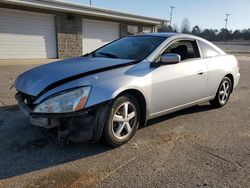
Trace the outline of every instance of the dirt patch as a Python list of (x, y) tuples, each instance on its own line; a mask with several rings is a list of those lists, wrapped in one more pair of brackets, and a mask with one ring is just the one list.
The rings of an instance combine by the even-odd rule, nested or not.
[(240, 132), (239, 135), (239, 137), (247, 139), (250, 139), (250, 132)]
[(196, 140), (201, 141), (205, 141), (206, 140), (206, 136), (205, 135), (201, 133), (197, 133), (194, 137)]
[(242, 86), (239, 88), (248, 90), (250, 88), (246, 86)]
[(78, 179), (74, 182), (73, 183), (70, 187), (72, 188), (85, 187), (93, 187), (94, 183), (96, 183), (97, 179), (100, 179), (93, 175), (82, 175), (78, 178), (80, 179)]
[(31, 188), (41, 188), (45, 187), (50, 188), (75, 188), (82, 187), (80, 188), (87, 187), (92, 187), (97, 178), (95, 175), (85, 174), (81, 174), (77, 172), (69, 171), (58, 171), (47, 174), (47, 175), (35, 180), (24, 187)]

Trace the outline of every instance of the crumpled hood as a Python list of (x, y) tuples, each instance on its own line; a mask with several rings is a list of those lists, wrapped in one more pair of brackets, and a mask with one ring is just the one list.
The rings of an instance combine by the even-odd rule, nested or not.
[(78, 58), (74, 58), (55, 62), (44, 65), (42, 65), (25, 72), (17, 77), (14, 85), (17, 90), (29, 95), (36, 96), (46, 88), (47, 88), (53, 84), (57, 83), (61, 81), (65, 81), (76, 78), (77, 80), (77, 76), (83, 76), (89, 73), (95, 73), (99, 71), (103, 71), (115, 68), (119, 68), (119, 66), (125, 65), (135, 61), (134, 60), (114, 59), (109, 58), (85, 57)]

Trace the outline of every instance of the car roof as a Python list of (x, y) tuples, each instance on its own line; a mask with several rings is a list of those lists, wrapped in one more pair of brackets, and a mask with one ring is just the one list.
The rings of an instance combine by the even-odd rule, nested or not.
[(207, 44), (215, 49), (221, 54), (226, 54), (225, 52), (212, 43), (207, 40), (200, 37), (189, 34), (177, 33), (167, 32), (164, 32), (160, 33), (142, 33), (134, 35), (130, 35), (126, 37), (162, 37), (167, 39), (172, 37), (172, 39), (185, 39), (198, 40), (203, 42)]
[(145, 36), (152, 37), (150, 36), (159, 37), (164, 37), (168, 38), (175, 35), (178, 35), (179, 33), (163, 32), (165, 33), (142, 33), (134, 35), (132, 35), (136, 37), (137, 36)]
[(162, 37), (167, 38), (175, 36), (175, 38), (177, 37), (184, 38), (197, 39), (201, 39), (200, 37), (189, 34), (177, 33), (167, 32), (163, 32), (161, 33), (141, 33), (133, 35), (130, 35), (131, 38), (131, 36), (134, 37), (142, 36), (151, 37)]

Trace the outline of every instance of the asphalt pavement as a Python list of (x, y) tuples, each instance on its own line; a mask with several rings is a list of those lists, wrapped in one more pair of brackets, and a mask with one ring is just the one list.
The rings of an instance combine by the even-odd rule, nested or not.
[(250, 187), (250, 68), (250, 58), (244, 58), (240, 60), (241, 83), (235, 90), (229, 102), (224, 108), (214, 109), (207, 103), (152, 120), (143, 128), (139, 129), (133, 139), (127, 144), (115, 149), (109, 147), (101, 143), (92, 144), (82, 143), (71, 143), (67, 145), (60, 145), (47, 131), (43, 131), (39, 128), (31, 126), (28, 119), (21, 113), (15, 103), (13, 91), (7, 89), (15, 77), (24, 70), (29, 69), (32, 65), (4, 65), (0, 66), (0, 148), (0, 187), (51, 187), (55, 188), (70, 187), (169, 187)]

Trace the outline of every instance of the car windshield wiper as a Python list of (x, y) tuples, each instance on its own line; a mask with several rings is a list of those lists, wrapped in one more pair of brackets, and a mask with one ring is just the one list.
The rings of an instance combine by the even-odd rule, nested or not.
[(100, 55), (102, 55), (106, 56), (110, 58), (119, 58), (117, 56), (110, 52), (99, 52)]

